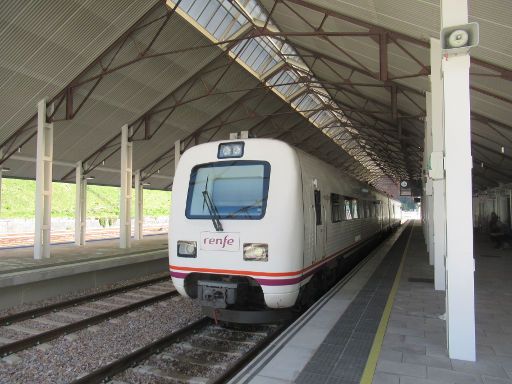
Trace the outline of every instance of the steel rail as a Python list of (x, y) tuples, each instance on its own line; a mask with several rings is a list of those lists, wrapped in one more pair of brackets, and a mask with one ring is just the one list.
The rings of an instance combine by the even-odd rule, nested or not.
[[(103, 383), (111, 379), (116, 375), (134, 366), (153, 355), (159, 353), (164, 349), (183, 338), (189, 336), (208, 325), (213, 324), (211, 319), (205, 317), (193, 323), (129, 354), (71, 382), (71, 384), (98, 383)], [(223, 383), (227, 380), (232, 377), (250, 361), (293, 322), (289, 321), (275, 329), (237, 360), (218, 376), (212, 379), (211, 383)]]
[(136, 350), (127, 355), (71, 382), (71, 384), (77, 384), (102, 383), (107, 381), (116, 375), (135, 365), (153, 355), (168, 347), (183, 337), (185, 337), (206, 326), (213, 323), (211, 319), (204, 317), (158, 340)]
[(11, 343), (5, 344), (0, 346), (0, 356), (5, 356), (57, 338), (63, 335), (83, 329), (114, 317), (116, 317), (139, 308), (164, 300), (177, 295), (177, 291), (173, 290), (165, 293), (124, 306), (75, 322), (19, 340)]
[(74, 306), (90, 301), (94, 301), (98, 299), (108, 297), (119, 293), (123, 293), (143, 287), (168, 280), (169, 276), (164, 276), (120, 287), (75, 298), (63, 301), (45, 306), (5, 316), (0, 318), (0, 326), (7, 326), (17, 322), (29, 319), (69, 307)]
[[(69, 384), (74, 384), (103, 383), (107, 382), (117, 375), (137, 365), (152, 356), (161, 352), (173, 344), (205, 327), (214, 323), (212, 319), (204, 317), (164, 337), (134, 351), (118, 359), (76, 379)], [(209, 383), (219, 384), (224, 383), (232, 378), (285, 330), (301, 315), (305, 312), (301, 310), (293, 319), (285, 322), (272, 331), (234, 362), (227, 367), (221, 374), (208, 380)], [(363, 252), (367, 247), (375, 244), (376, 238), (372, 241), (368, 242), (353, 250), (353, 252)]]
[(267, 335), (265, 338), (258, 343), (232, 364), (223, 372), (218, 376), (214, 378), (211, 382), (213, 384), (221, 384), (226, 382), (233, 377), (253, 359), (265, 348), (278, 336), (296, 320), (301, 313), (299, 313), (294, 319), (287, 322), (278, 327)]

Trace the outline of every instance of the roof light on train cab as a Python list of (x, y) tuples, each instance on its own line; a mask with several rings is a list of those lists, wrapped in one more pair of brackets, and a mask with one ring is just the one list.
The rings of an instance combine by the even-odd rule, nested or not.
[(218, 151), (218, 156), (216, 156), (220, 159), (229, 158), (239, 158), (243, 156), (244, 152), (244, 142), (233, 142), (229, 143), (223, 143), (219, 144)]
[(244, 254), (243, 256), (245, 261), (268, 261), (268, 244), (258, 243), (244, 243), (243, 250)]
[(186, 257), (193, 258), (197, 257), (197, 245), (196, 241), (181, 241), (181, 240), (177, 242), (177, 251), (178, 257)]

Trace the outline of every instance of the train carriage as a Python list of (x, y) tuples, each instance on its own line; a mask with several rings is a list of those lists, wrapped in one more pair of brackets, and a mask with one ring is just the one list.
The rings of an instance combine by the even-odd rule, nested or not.
[(202, 144), (188, 149), (181, 158), (175, 174), (170, 224), (169, 243), (170, 272), (175, 287), (182, 295), (196, 299), (205, 307), (223, 309), (227, 308), (274, 309), (292, 307), (298, 303), (313, 277), (341, 263), (350, 251), (398, 225), (400, 221), (400, 204), (365, 184), (359, 182), (320, 160), (281, 141), (269, 139), (245, 139)]

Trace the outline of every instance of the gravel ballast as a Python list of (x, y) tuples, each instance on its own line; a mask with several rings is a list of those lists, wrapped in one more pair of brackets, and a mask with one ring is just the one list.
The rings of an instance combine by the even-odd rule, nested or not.
[(94, 330), (86, 329), (73, 334), (74, 337), (62, 337), (48, 343), (50, 348), (44, 350), (33, 348), (15, 354), (21, 359), (14, 363), (1, 358), (0, 363), (0, 383), (65, 383), (90, 372), (105, 364), (170, 333), (201, 317), (200, 308), (190, 300), (179, 297), (166, 300), (170, 305), (154, 305), (134, 311), (130, 314), (117, 317), (115, 322), (106, 321), (96, 325)]
[[(0, 309), (0, 317), (1, 317), (17, 313), (36, 308), (42, 307), (59, 302), (87, 295), (110, 290), (116, 288), (160, 277), (169, 277), (169, 284), (171, 284), (169, 275), (166, 271), (162, 273), (158, 273), (146, 275), (139, 277), (110, 284), (104, 285), (98, 287), (57, 296), (49, 299), (32, 303), (28, 303), (21, 305), (4, 309)], [(161, 284), (157, 285), (161, 287)], [(138, 290), (133, 291), (137, 292)]]

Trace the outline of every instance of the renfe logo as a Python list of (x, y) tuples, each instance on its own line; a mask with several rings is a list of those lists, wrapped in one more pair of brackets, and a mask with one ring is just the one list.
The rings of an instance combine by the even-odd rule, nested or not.
[(239, 233), (215, 232), (201, 232), (200, 243), (200, 249), (204, 250), (215, 251), (227, 251), (231, 252), (235, 251), (239, 251), (240, 247), (239, 238)]

